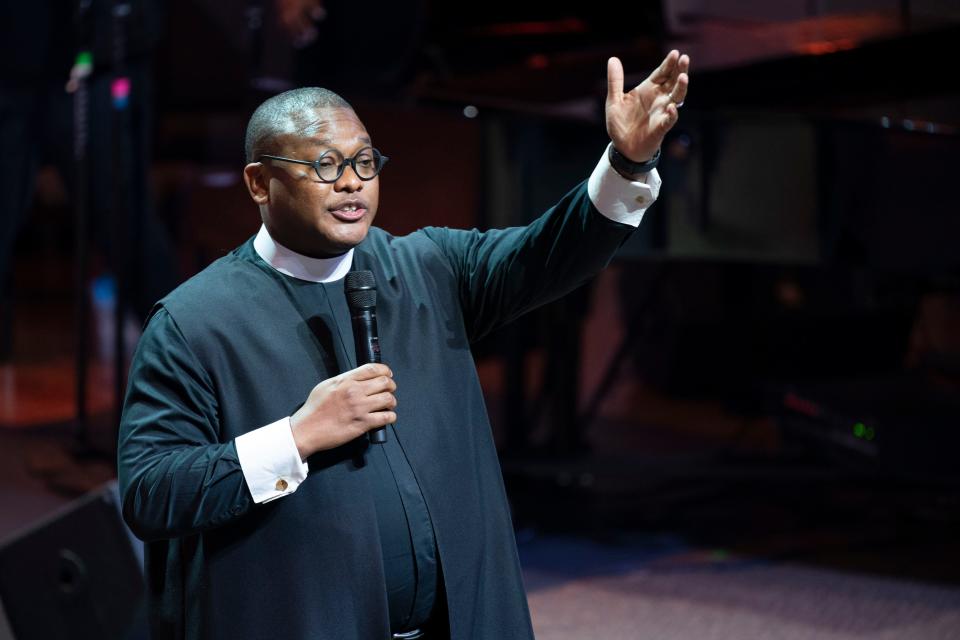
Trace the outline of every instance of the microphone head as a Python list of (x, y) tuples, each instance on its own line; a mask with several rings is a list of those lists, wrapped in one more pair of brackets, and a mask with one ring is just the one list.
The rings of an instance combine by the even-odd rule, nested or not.
[(376, 287), (375, 278), (373, 272), (368, 270), (358, 270), (348, 272), (345, 278), (345, 289), (348, 305), (351, 309), (365, 309), (374, 308), (376, 304)]

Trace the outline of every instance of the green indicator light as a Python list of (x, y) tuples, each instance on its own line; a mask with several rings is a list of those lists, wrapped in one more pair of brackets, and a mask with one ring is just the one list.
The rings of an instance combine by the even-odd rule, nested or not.
[(93, 57), (91, 52), (87, 51), (82, 51), (77, 54), (75, 62), (76, 65), (92, 65), (93, 61)]
[(872, 428), (867, 428), (865, 434), (865, 436), (868, 441), (872, 441), (875, 437), (875, 430)]
[(867, 430), (865, 426), (862, 422), (857, 422), (853, 427), (853, 431), (854, 435), (858, 438), (863, 438), (868, 430)]

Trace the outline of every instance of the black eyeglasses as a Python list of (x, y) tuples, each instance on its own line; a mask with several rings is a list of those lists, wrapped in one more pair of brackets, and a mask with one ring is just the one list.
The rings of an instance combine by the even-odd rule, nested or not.
[(314, 161), (309, 161), (264, 154), (257, 158), (258, 163), (264, 159), (270, 159), (312, 166), (315, 170), (321, 182), (332, 183), (340, 179), (347, 165), (351, 166), (356, 174), (361, 180), (370, 181), (378, 175), (389, 158), (383, 155), (376, 148), (365, 148), (350, 158), (344, 158), (338, 151), (332, 150), (325, 153)]

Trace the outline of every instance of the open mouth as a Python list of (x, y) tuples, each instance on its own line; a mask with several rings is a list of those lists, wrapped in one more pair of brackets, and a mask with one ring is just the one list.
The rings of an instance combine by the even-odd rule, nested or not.
[(365, 216), (367, 212), (366, 204), (364, 202), (357, 201), (353, 202), (349, 202), (339, 205), (335, 208), (330, 209), (331, 214), (339, 220), (346, 222), (353, 222), (359, 220)]

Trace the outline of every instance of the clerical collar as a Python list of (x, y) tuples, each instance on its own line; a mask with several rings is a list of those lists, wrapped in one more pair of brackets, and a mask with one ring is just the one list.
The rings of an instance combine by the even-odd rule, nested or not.
[(353, 252), (352, 248), (346, 253), (340, 256), (324, 259), (308, 257), (293, 251), (279, 244), (272, 238), (263, 224), (254, 240), (254, 248), (258, 255), (268, 264), (281, 273), (302, 280), (324, 283), (337, 281), (345, 277), (352, 264)]

